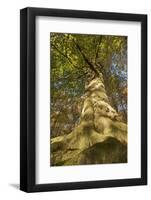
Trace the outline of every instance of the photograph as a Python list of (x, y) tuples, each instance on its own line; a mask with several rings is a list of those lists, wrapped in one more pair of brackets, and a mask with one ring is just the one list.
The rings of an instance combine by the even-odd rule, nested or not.
[(128, 163), (128, 92), (128, 65), (127, 61), (128, 49), (128, 37), (124, 35), (105, 35), (70, 33), (50, 32), (50, 92), (50, 119), (50, 167), (55, 166), (89, 165), (100, 164), (111, 164)]
[(27, 192), (39, 192), (69, 190), (133, 186), (143, 185), (147, 185), (147, 65), (147, 15), (143, 14), (95, 11), (85, 10), (79, 10), (27, 7), (20, 10), (20, 124), (20, 190)]

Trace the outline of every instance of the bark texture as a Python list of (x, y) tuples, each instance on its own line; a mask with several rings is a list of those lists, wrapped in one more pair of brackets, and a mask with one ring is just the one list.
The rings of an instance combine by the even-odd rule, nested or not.
[(71, 133), (67, 135), (56, 137), (51, 140), (51, 166), (68, 165), (91, 164), (116, 163), (123, 163), (127, 162), (127, 125), (118, 119), (118, 113), (111, 107), (105, 88), (102, 74), (100, 74), (99, 77), (93, 78), (85, 87), (85, 100), (83, 106), (79, 123)]

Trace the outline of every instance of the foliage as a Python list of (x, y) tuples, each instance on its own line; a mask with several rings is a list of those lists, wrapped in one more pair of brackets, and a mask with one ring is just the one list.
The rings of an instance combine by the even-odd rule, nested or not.
[(121, 113), (121, 121), (127, 121), (127, 37), (123, 36), (97, 35), (71, 34), (63, 33), (50, 33), (51, 59), (51, 129), (51, 133), (52, 137), (70, 133), (74, 128), (76, 124), (78, 124), (84, 99), (85, 99), (85, 92), (86, 84), (99, 72), (103, 74), (105, 85), (106, 90), (111, 104), (117, 111)]

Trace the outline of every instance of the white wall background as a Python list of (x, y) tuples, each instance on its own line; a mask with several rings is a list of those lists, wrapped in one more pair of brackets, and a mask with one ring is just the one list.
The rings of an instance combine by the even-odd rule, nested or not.
[[(107, 11), (117, 12), (140, 13), (148, 14), (148, 35), (151, 35), (151, 27), (150, 23), (151, 13), (151, 5), (150, 0), (135, 1), (129, 0), (122, 1), (120, 0), (102, 0), (77, 0), (73, 1), (69, 0), (56, 0), (52, 1), (48, 0), (36, 0), (38, 1), (30, 0), (13, 0), (15, 1), (7, 0), (1, 1), (0, 8), (0, 137), (1, 135), (0, 142), (0, 199), (34, 200), (62, 199), (90, 199), (94, 198), (109, 199), (124, 200), (137, 198), (146, 200), (150, 199), (151, 193), (151, 171), (150, 173), (151, 165), (150, 153), (151, 151), (151, 138), (150, 133), (151, 127), (149, 127), (148, 136), (148, 149), (149, 153), (148, 158), (149, 164), (148, 168), (149, 178), (149, 186), (128, 187), (103, 189), (96, 189), (76, 191), (71, 191), (39, 193), (29, 194), (19, 191), (19, 118), (19, 9), (29, 6), (38, 7), (60, 8), (73, 9)], [(148, 56), (151, 52), (151, 41), (148, 37)], [(151, 109), (149, 104), (149, 107), (148, 124), (150, 124), (151, 116)], [(149, 97), (148, 101), (150, 102), (151, 98), (151, 94), (149, 90)], [(151, 85), (151, 78), (149, 77), (149, 88)], [(151, 64), (151, 59), (149, 58), (148, 66)], [(148, 75), (151, 71), (149, 67), (148, 67)]]

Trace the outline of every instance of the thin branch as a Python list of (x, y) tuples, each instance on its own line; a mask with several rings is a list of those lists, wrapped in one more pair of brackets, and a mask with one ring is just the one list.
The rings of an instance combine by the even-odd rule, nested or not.
[(74, 41), (76, 40), (73, 39), (73, 41), (75, 45), (81, 54), (86, 63), (88, 64), (91, 70), (95, 72), (95, 74), (99, 76), (101, 74), (99, 72), (89, 60), (86, 56), (85, 54), (78, 43)]
[(63, 52), (59, 50), (58, 47), (57, 47), (53, 44), (51, 42), (51, 46), (55, 48), (61, 55), (67, 59), (68, 59), (69, 63), (75, 67), (75, 68), (79, 68), (74, 64), (73, 63), (72, 61), (71, 58), (68, 58), (70, 57), (66, 55), (68, 54), (61, 53)]

